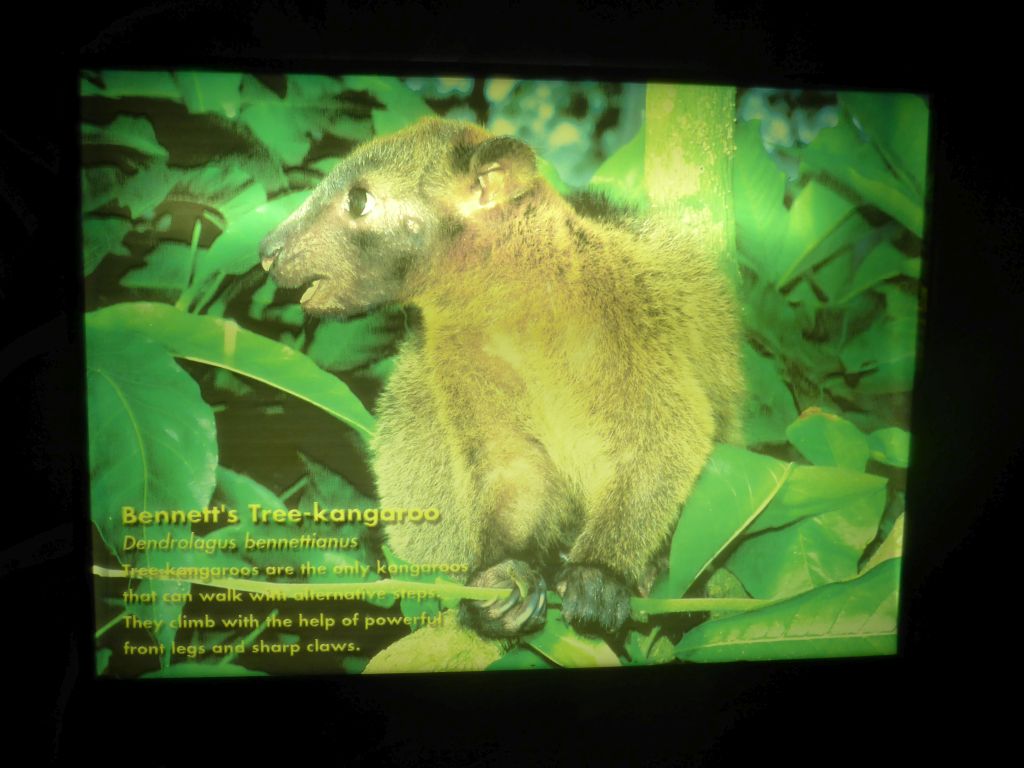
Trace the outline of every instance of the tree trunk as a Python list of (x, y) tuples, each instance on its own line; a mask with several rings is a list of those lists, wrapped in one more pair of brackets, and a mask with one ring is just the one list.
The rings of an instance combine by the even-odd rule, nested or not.
[(676, 208), (684, 226), (697, 232), (701, 240), (734, 264), (735, 232), (732, 203), (732, 162), (735, 150), (734, 134), (736, 90), (732, 87), (693, 85), (651, 84), (647, 90), (645, 138), (645, 180), (652, 203), (660, 207)]

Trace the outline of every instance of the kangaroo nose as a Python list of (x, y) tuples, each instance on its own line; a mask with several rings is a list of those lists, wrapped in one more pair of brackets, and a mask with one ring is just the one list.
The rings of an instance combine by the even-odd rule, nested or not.
[(283, 248), (279, 238), (275, 237), (275, 233), (271, 233), (261, 241), (259, 251), (261, 264), (265, 271), (270, 271)]

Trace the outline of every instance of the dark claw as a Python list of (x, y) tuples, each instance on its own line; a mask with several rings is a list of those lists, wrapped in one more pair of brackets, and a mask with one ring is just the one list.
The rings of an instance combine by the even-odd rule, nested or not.
[(509, 597), (493, 600), (463, 600), (461, 614), (464, 623), (474, 628), (481, 635), (498, 638), (512, 637), (529, 633), (544, 625), (546, 614), (546, 584), (542, 576), (523, 561), (507, 560), (470, 576), (467, 586), (509, 588), (513, 591)]
[(558, 577), (558, 590), (562, 598), (562, 616), (578, 631), (593, 633), (616, 633), (630, 616), (630, 591), (622, 580), (600, 567), (579, 565), (568, 565)]

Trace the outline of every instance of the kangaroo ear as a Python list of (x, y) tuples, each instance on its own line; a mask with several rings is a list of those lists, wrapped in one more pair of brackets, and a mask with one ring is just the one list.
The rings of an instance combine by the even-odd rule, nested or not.
[(529, 191), (533, 186), (537, 177), (536, 159), (533, 150), (526, 144), (518, 139), (503, 136), (489, 139), (480, 144), (473, 153), (470, 163), (470, 171), (480, 188), (478, 203), (481, 208), (488, 208), (517, 199)]

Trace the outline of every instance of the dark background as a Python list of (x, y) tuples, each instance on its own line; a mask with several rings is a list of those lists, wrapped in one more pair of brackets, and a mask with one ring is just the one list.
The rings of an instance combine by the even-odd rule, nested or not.
[[(7, 449), (0, 560), (8, 747), (24, 744), (35, 762), (81, 762), (85, 756), (156, 765), (282, 757), (290, 763), (728, 765), (749, 761), (889, 763), (896, 760), (956, 759), (959, 749), (981, 763), (1010, 721), (996, 706), (997, 693), (1019, 705), (1011, 678), (1017, 654), (1011, 523), (1019, 508), (1022, 293), (1020, 141), (1013, 112), (1020, 91), (1009, 78), (1019, 44), (1008, 24), (966, 6), (945, 16), (896, 12), (895, 5), (767, 4), (738, 10), (708, 3), (673, 11), (649, 1), (610, 6), (577, 0), (572, 11), (497, 0), (431, 4), (381, 0), (340, 4), (177, 2), (73, 7), (33, 3), (4, 25), (0, 143), (0, 377)], [(132, 66), (298, 71), (498, 74), (643, 80), (663, 79), (787, 87), (911, 90), (929, 93), (933, 110), (931, 222), (927, 236), (924, 344), (915, 396), (899, 654), (898, 658), (615, 670), (417, 677), (134, 682), (93, 681), (92, 664), (79, 256), (77, 69)]]

